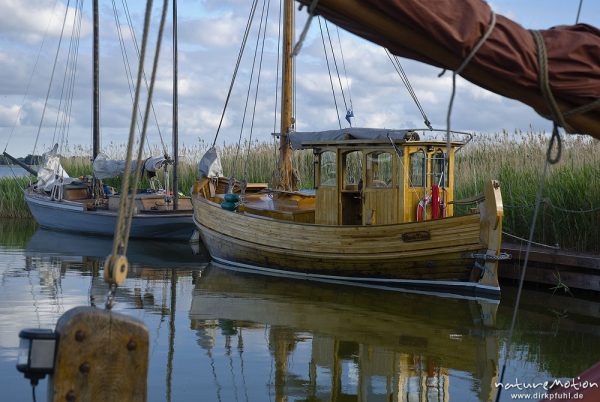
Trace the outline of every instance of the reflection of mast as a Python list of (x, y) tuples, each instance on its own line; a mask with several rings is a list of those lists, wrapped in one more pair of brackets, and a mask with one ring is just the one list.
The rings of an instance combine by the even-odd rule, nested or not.
[(281, 327), (271, 327), (269, 333), (269, 346), (274, 356), (275, 364), (275, 402), (280, 402), (287, 401), (287, 397), (285, 395), (285, 388), (288, 365), (288, 352), (294, 349), (294, 332), (289, 329)]
[(169, 345), (167, 367), (166, 390), (166, 400), (170, 402), (171, 400), (172, 370), (173, 370), (174, 343), (175, 335), (175, 321), (176, 299), (176, 295), (177, 277), (175, 269), (171, 269), (171, 293), (170, 310), (169, 333)]
[(244, 390), (244, 393), (246, 402), (248, 402), (249, 398), (248, 397), (248, 392), (245, 375), (244, 367), (243, 352), (244, 346), (242, 334), (242, 328), (241, 325), (238, 329), (238, 338), (237, 347), (239, 355), (240, 361), (240, 367), (242, 378)]

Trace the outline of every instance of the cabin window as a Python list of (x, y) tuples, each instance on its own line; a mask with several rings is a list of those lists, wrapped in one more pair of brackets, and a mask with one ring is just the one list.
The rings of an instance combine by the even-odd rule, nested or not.
[(349, 190), (360, 191), (362, 184), (362, 151), (353, 151), (346, 154), (344, 160), (344, 189)]
[(432, 170), (432, 184), (436, 184), (443, 187), (448, 187), (448, 165), (445, 160), (445, 153), (441, 150), (437, 150), (432, 156), (431, 162), (432, 164), (431, 168)]
[(372, 152), (367, 155), (367, 163), (366, 167), (367, 171), (366, 180), (367, 178), (367, 187), (372, 188), (391, 188), (392, 184), (392, 155), (388, 152), (376, 151), (378, 152)]
[(320, 154), (319, 166), (320, 170), (320, 186), (336, 186), (337, 182), (337, 172), (336, 153), (332, 151), (325, 151)]
[(411, 187), (425, 187), (426, 183), (425, 181), (426, 177), (426, 155), (424, 151), (420, 149), (420, 151), (410, 154), (410, 181)]

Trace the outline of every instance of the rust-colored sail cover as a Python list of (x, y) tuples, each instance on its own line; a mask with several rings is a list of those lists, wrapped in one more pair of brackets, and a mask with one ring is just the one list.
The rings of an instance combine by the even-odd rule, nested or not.
[[(421, 61), (442, 68), (454, 70), (461, 64), (490, 26), (492, 11), (488, 4), (480, 0), (318, 0), (316, 12), (339, 26), (364, 38), (387, 48), (396, 55)], [(548, 117), (550, 112), (539, 88), (537, 50), (531, 32), (515, 22), (501, 15), (496, 15), (496, 24), (488, 39), (470, 62), (461, 75), (473, 83), (499, 94), (521, 101), (531, 106), (542, 115)], [(579, 24), (572, 26), (560, 26), (540, 31), (547, 47), (550, 87), (563, 113), (584, 105), (600, 98), (600, 30), (590, 25)], [(593, 111), (565, 116), (569, 132), (586, 133), (600, 139), (600, 105)], [(313, 0), (299, 0), (306, 5)]]

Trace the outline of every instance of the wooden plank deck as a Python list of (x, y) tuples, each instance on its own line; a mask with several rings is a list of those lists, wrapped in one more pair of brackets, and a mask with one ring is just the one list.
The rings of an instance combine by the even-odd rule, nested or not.
[[(552, 287), (558, 286), (557, 291), (566, 291), (562, 284), (570, 289), (582, 289), (600, 292), (600, 255), (585, 253), (579, 253), (563, 250), (532, 246), (525, 281)], [(523, 261), (525, 257), (526, 244), (502, 243), (502, 251), (512, 255), (512, 259), (501, 264), (499, 268), (499, 278), (519, 280)]]

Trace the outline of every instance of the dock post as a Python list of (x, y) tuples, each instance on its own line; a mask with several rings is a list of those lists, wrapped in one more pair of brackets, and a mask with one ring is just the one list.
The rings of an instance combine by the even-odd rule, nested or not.
[(145, 402), (147, 398), (147, 384), (149, 337), (148, 331), (142, 322), (132, 317), (93, 307), (75, 307), (61, 316), (56, 326), (58, 340), (54, 371), (48, 383), (48, 401), (57, 402), (125, 401), (136, 402)]

